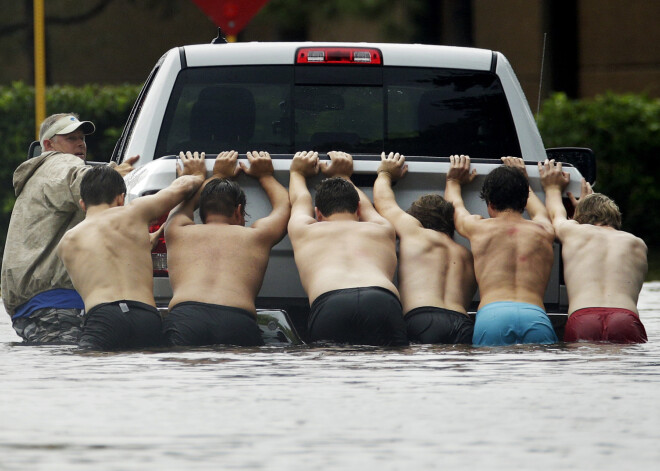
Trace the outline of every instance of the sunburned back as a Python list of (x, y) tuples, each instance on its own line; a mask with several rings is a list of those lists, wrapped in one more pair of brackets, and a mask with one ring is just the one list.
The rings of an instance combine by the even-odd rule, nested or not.
[(647, 248), (642, 240), (628, 233), (610, 228), (572, 222), (568, 222), (556, 231), (562, 243), (562, 255), (564, 266), (564, 273), (569, 299), (569, 313), (587, 307), (610, 307), (625, 308), (637, 313), (637, 302), (647, 269)]
[(404, 312), (406, 313), (418, 307), (427, 306), (441, 307), (459, 312), (466, 313), (476, 288), (472, 256), (469, 250), (456, 243), (446, 235), (430, 229), (421, 229), (416, 235), (401, 238), (399, 249), (399, 286)]
[(553, 262), (553, 250), (552, 245), (554, 236), (539, 224), (524, 219), (517, 215), (510, 215), (481, 220), (470, 238), (470, 242), (474, 259), (476, 276), (480, 292), (480, 307), (496, 301), (510, 301), (530, 303), (544, 308), (543, 298)]
[(138, 301), (154, 306), (152, 265), (148, 229), (147, 224), (137, 224), (132, 217), (126, 217), (130, 207), (116, 207), (104, 211), (91, 219), (87, 219), (68, 232), (62, 240), (60, 254), (71, 276), (74, 286), (84, 299), (86, 311), (99, 304), (120, 300), (129, 300)]
[(197, 224), (177, 228), (167, 234), (169, 277), (174, 292), (170, 307), (185, 301), (193, 301), (237, 307), (256, 313), (255, 306), (255, 299), (260, 289), (267, 265), (271, 247), (271, 241), (259, 236), (256, 230), (237, 225), (221, 224)]
[(396, 267), (396, 259), (394, 233), (393, 229), (375, 223), (351, 221), (329, 221), (310, 224), (292, 238), (295, 258), (303, 286), (308, 296), (310, 304), (321, 294), (334, 290), (354, 287), (377, 286), (385, 288), (398, 295), (398, 291), (392, 281)]

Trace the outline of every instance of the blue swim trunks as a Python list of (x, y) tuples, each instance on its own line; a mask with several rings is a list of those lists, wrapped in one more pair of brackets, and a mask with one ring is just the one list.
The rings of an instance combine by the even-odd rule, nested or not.
[(473, 344), (477, 346), (497, 346), (519, 344), (552, 344), (558, 341), (557, 337), (551, 322), (544, 310), (536, 305), (526, 303), (502, 301), (490, 303), (478, 310), (474, 327)]

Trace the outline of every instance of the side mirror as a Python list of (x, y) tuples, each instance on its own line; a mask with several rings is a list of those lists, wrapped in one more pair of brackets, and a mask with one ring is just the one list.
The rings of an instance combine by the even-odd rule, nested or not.
[(554, 148), (546, 149), (546, 154), (548, 159), (570, 164), (578, 169), (584, 178), (593, 186), (596, 181), (596, 161), (595, 156), (592, 150), (587, 148), (567, 147), (563, 147), (561, 148)]
[(29, 148), (27, 158), (28, 159), (41, 155), (42, 151), (39, 141), (34, 141), (30, 144)]

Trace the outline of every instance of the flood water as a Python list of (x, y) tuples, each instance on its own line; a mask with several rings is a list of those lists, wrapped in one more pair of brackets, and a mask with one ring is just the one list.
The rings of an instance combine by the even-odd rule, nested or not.
[(612, 470), (616, 469), (657, 470), (660, 465), (660, 281), (645, 284), (640, 301), (640, 313), (650, 341), (644, 345), (570, 344), (484, 348), (416, 345), (404, 349), (316, 347), (211, 348), (144, 352), (88, 353), (71, 346), (21, 346), (4, 311), (0, 315), (0, 470), (154, 470), (158, 469), (371, 470), (461, 469), (478, 470)]

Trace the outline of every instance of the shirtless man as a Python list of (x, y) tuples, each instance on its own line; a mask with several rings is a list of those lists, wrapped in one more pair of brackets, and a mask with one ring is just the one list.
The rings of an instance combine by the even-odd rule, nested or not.
[[(310, 302), (309, 335), (314, 342), (323, 340), (344, 343), (370, 345), (407, 345), (406, 331), (398, 292), (392, 281), (396, 267), (395, 232), (390, 223), (378, 214), (365, 194), (349, 181), (353, 171), (352, 155), (334, 151), (328, 153), (331, 163), (320, 163), (317, 152), (299, 152), (295, 154), (290, 170), (289, 194), (292, 207), (288, 230), (301, 280)], [(327, 176), (317, 187), (314, 205), (305, 178), (316, 175), (320, 171)]]
[(393, 225), (399, 238), (399, 263), (398, 280), (409, 340), (417, 343), (472, 344), (474, 322), (469, 318), (467, 311), (476, 289), (472, 254), (464, 247), (453, 240), (454, 231), (453, 206), (439, 195), (430, 194), (419, 197), (406, 212), (397, 204), (391, 183), (407, 175), (404, 155), (382, 153), (378, 174), (374, 187), (374, 204), (378, 212)]
[[(170, 214), (165, 231), (168, 248), (168, 265), (173, 294), (168, 315), (164, 318), (164, 331), (168, 343), (172, 345), (202, 345), (225, 344), (245, 346), (263, 345), (262, 335), (256, 321), (255, 299), (261, 287), (272, 247), (284, 237), (290, 213), (288, 192), (273, 176), (274, 171), (271, 159), (267, 152), (247, 152), (249, 167), (243, 164), (237, 165), (237, 151), (221, 152), (216, 159), (212, 175), (198, 192), (198, 197), (184, 202)], [(239, 184), (228, 179), (236, 176), (241, 171), (259, 181), (273, 208), (269, 215), (256, 221), (249, 227), (245, 227), (245, 195)], [(195, 224), (193, 213), (199, 201), (202, 224)]]
[(162, 331), (161, 318), (156, 306), (153, 294), (153, 271), (150, 250), (151, 245), (148, 224), (173, 208), (185, 198), (192, 195), (204, 181), (206, 171), (203, 159), (183, 158), (183, 174), (168, 187), (153, 195), (140, 197), (124, 207), (126, 187), (123, 179), (116, 171), (104, 166), (93, 167), (85, 173), (81, 185), (81, 205), (86, 214), (86, 219), (65, 234), (58, 246), (57, 251), (85, 305), (86, 316), (79, 346), (97, 349), (138, 348), (162, 344)]
[[(554, 233), (544, 205), (533, 192), (529, 186), (522, 159), (513, 157), (502, 157), (504, 164), (490, 172), (485, 179), (480, 196), (487, 204), (490, 218), (485, 219), (478, 215), (473, 215), (465, 208), (461, 193), (461, 185), (471, 183), (476, 176), (476, 169), (470, 173), (470, 160), (468, 156), (456, 155), (450, 157), (451, 164), (447, 177), (445, 198), (454, 204), (455, 211), (454, 218), (456, 230), (469, 240), (474, 258), (475, 273), (480, 293), (480, 302), (475, 323), (473, 344), (483, 346), (506, 345), (520, 343), (555, 343), (557, 338), (551, 323), (544, 309), (543, 298), (553, 262), (553, 249)], [(531, 220), (524, 219), (522, 213), (526, 208)]]
[(546, 195), (546, 205), (557, 236), (562, 245), (564, 272), (569, 301), (569, 317), (565, 328), (564, 341), (571, 342), (581, 340), (623, 343), (642, 343), (648, 341), (645, 329), (639, 318), (637, 303), (647, 269), (647, 247), (641, 239), (621, 230), (621, 215), (615, 203), (605, 195), (594, 193), (582, 196), (575, 209), (574, 220), (569, 220), (562, 202), (562, 193), (570, 181), (570, 175), (562, 171), (562, 164), (547, 160), (539, 165), (541, 179)]

